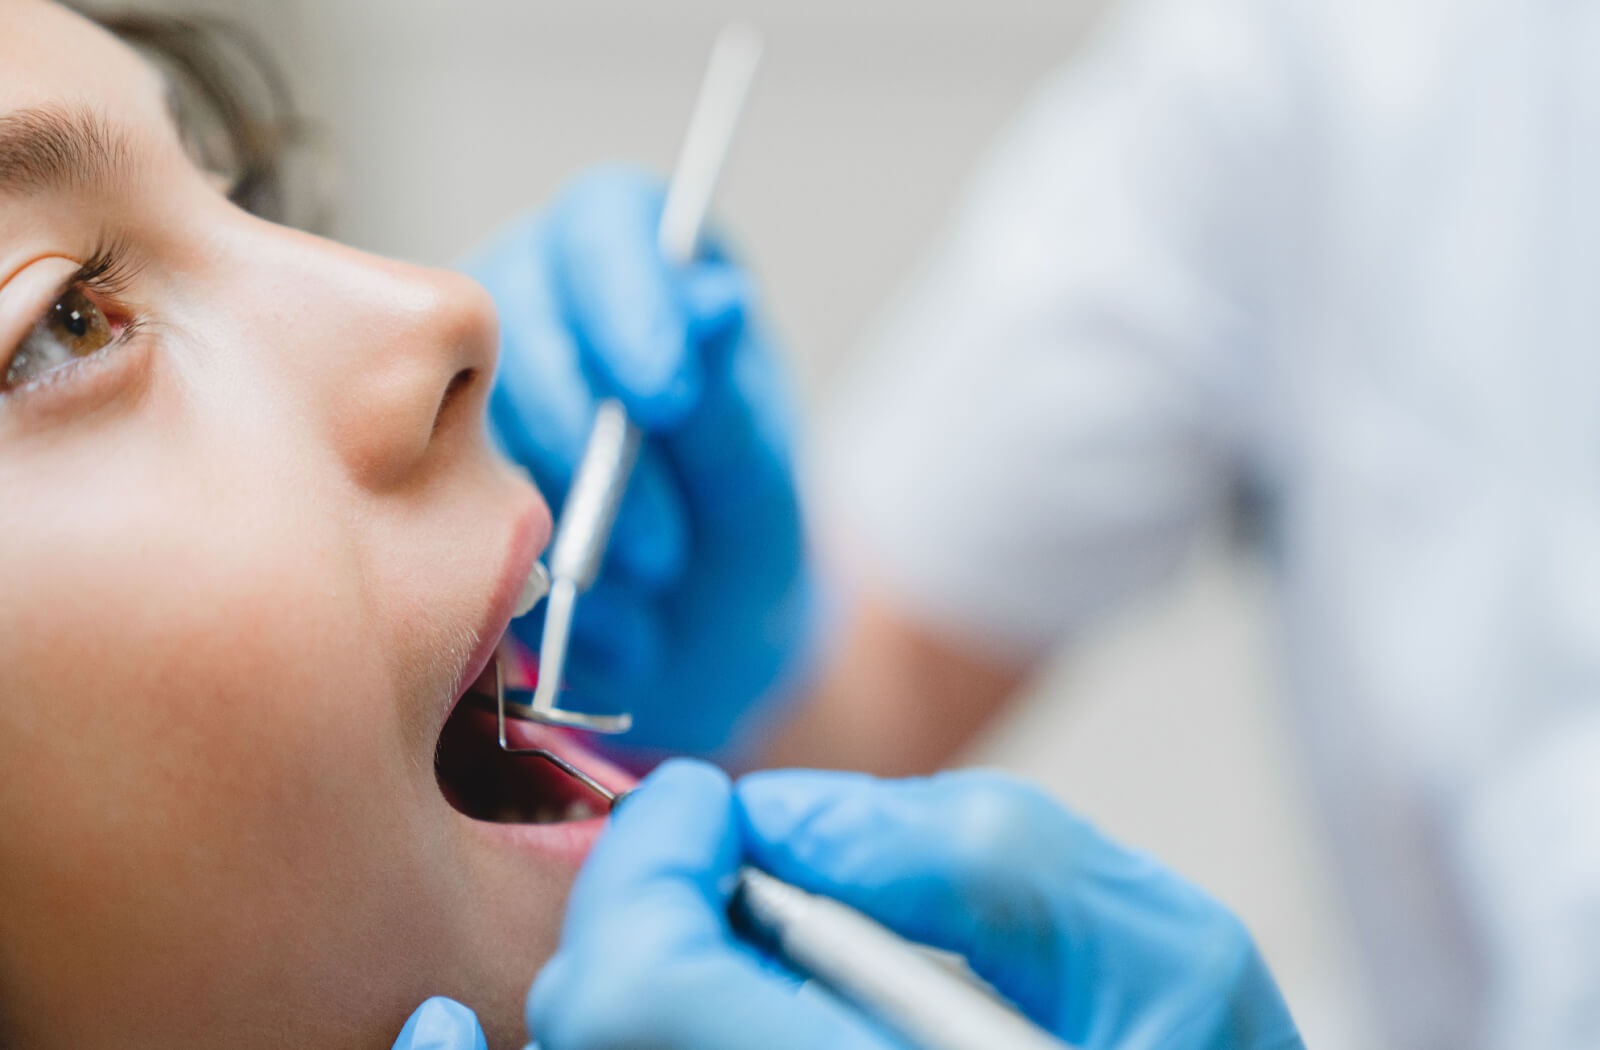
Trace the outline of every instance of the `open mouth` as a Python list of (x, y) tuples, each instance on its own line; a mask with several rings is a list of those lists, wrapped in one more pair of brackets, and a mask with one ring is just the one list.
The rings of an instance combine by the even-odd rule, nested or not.
[(496, 667), (493, 661), (454, 708), (441, 732), (435, 754), (435, 776), (445, 798), (457, 811), (474, 820), (505, 824), (554, 824), (583, 821), (605, 815), (605, 804), (588, 788), (552, 764), (533, 756), (509, 754), (499, 747), (495, 712)]

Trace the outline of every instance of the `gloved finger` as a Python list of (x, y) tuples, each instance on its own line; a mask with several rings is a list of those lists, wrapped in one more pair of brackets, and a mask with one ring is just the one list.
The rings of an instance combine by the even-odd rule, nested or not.
[(744, 271), (724, 263), (712, 261), (698, 261), (681, 271), (681, 298), (690, 320), (691, 335), (697, 341), (714, 339), (743, 323), (750, 307), (754, 292), (751, 280)]
[(647, 899), (674, 912), (674, 930), (682, 923), (694, 937), (719, 935), (725, 924), (722, 910), (731, 888), (725, 884), (738, 865), (740, 844), (732, 811), (732, 789), (726, 775), (708, 764), (691, 760), (671, 760), (652, 772), (614, 813), (609, 826), (595, 846), (569, 899), (566, 931), (608, 925), (630, 903)]
[(793, 497), (791, 450), (795, 415), (787, 392), (791, 387), (763, 339), (745, 321), (706, 342), (704, 388), (700, 400), (663, 442), (701, 524), (709, 529), (741, 527), (749, 507), (767, 507)]
[(409, 1018), (394, 1045), (394, 1050), (487, 1050), (486, 1039), (473, 1011), (460, 1003), (443, 997), (434, 997), (425, 1001)]
[(632, 171), (615, 169), (590, 176), (571, 186), (553, 212), (549, 256), (564, 315), (577, 334), (586, 358), (614, 388), (633, 418), (649, 430), (672, 426), (698, 401), (701, 383), (700, 365), (689, 339), (690, 319), (676, 291), (674, 267), (660, 256), (656, 234), (665, 191), (658, 180)]
[[(782, 878), (849, 903), (913, 939), (964, 954), (977, 971), (1041, 1023), (1072, 1040), (1084, 1040), (1130, 1024), (1179, 1025), (1186, 1010), (1200, 1017), (1258, 993), (1251, 968), (1266, 977), (1250, 937), (1229, 912), (1146, 856), (1116, 845), (1027, 785), (989, 773), (947, 774), (919, 781), (890, 782), (859, 776), (786, 770), (752, 775), (741, 782), (738, 791), (756, 862)], [(1269, 1006), (1262, 1015), (1288, 1023), (1286, 1010)]]
[(883, 781), (865, 775), (795, 770), (751, 774), (738, 783), (738, 796), (748, 827), (750, 851), (757, 865), (802, 887), (831, 896), (860, 909), (911, 939), (964, 954), (977, 971), (1035, 1017), (1050, 1013), (1056, 1000), (1054, 953), (1056, 930), (1046, 885), (1036, 885), (1026, 862), (1042, 831), (1028, 823), (1037, 816), (1007, 793), (976, 784), (970, 777)]
[(658, 670), (665, 647), (665, 628), (649, 596), (634, 585), (605, 576), (577, 602), (569, 654), (570, 681), (577, 692), (593, 692), (602, 697), (640, 686)]
[[(505, 363), (490, 395), (489, 410), (490, 428), (503, 453), (515, 463), (525, 469), (554, 512), (558, 511), (571, 484), (571, 476), (587, 436), (587, 421), (592, 415), (593, 404), (584, 379), (574, 370), (567, 373), (550, 362), (539, 368), (517, 367), (513, 361)], [(515, 353), (511, 340), (526, 338), (527, 333), (517, 337), (507, 336), (505, 354)], [(566, 339), (565, 333), (553, 333), (552, 339)]]
[(641, 450), (617, 516), (603, 571), (618, 570), (650, 591), (659, 592), (677, 584), (685, 571), (690, 553), (690, 525), (679, 484), (659, 449), (647, 438)]
[[(854, 1012), (815, 984), (794, 985), (723, 948), (688, 954), (646, 957), (654, 968), (647, 974), (630, 960), (620, 973), (596, 957), (576, 966), (563, 956), (553, 979), (537, 981), (529, 999), (528, 1031), (537, 1035), (539, 1050), (722, 1050), (817, 1050), (907, 1050), (874, 1030)], [(613, 951), (627, 954), (633, 946), (619, 942)]]
[[(606, 572), (613, 567), (654, 592), (662, 592), (677, 584), (686, 570), (691, 548), (690, 516), (678, 476), (653, 439), (646, 438), (618, 514), (606, 559)], [(739, 327), (748, 292), (748, 280), (740, 273), (724, 266), (694, 267), (685, 281), (690, 313), (689, 338), (694, 341), (715, 340)], [(560, 491), (564, 492), (570, 479), (562, 479)]]
[(891, 1050), (843, 1009), (815, 1002), (815, 995), (799, 995), (793, 982), (770, 971), (770, 963), (732, 938), (725, 910), (740, 855), (730, 785), (722, 773), (702, 763), (674, 759), (651, 775), (618, 811), (587, 862), (571, 895), (560, 951), (535, 984), (528, 1001), (527, 1024), (545, 1050), (601, 1050), (639, 1046), (701, 1050), (729, 1050), (757, 1045), (777, 1050), (825, 1046), (851, 1050)]

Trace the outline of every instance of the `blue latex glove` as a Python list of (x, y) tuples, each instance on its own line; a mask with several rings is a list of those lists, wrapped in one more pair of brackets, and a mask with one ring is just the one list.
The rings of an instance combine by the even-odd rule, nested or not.
[[(741, 716), (800, 660), (810, 630), (801, 523), (793, 481), (787, 387), (751, 313), (752, 285), (713, 245), (702, 261), (680, 269), (663, 261), (655, 243), (664, 190), (652, 177), (608, 169), (578, 179), (544, 212), (515, 223), (463, 264), (463, 269), (486, 286), (498, 304), (502, 333), (501, 369), (491, 398), (490, 421), (505, 451), (527, 469), (557, 510), (566, 496), (599, 396), (617, 396), (648, 436), (618, 518), (602, 576), (577, 606), (563, 706), (584, 710), (633, 712), (636, 729), (619, 741), (664, 752), (725, 754), (741, 730), (754, 731)], [(542, 608), (514, 626), (517, 636), (536, 651), (543, 624)]]
[(403, 1028), (394, 1046), (394, 1050), (487, 1050), (485, 1036), (473, 1012), (465, 1006), (448, 998), (436, 997), (424, 1002), (412, 1015)]
[(634, 1046), (712, 1050), (739, 1048), (885, 1050), (895, 1045), (824, 995), (804, 989), (773, 960), (733, 939), (724, 915), (731, 878), (744, 855), (781, 878), (849, 903), (915, 940), (957, 951), (1040, 1025), (1087, 1050), (1304, 1050), (1290, 1016), (1248, 933), (1226, 909), (1149, 858), (1117, 846), (1028, 786), (992, 774), (965, 773), (897, 783), (848, 774), (785, 772), (750, 775), (734, 791), (721, 773), (695, 762), (663, 765), (621, 808), (580, 875), (571, 898), (561, 948), (530, 992), (527, 1022), (545, 1050), (606, 1050)]

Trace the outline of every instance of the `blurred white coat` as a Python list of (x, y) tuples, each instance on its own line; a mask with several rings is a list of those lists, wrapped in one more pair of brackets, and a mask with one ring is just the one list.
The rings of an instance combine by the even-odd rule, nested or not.
[(1044, 652), (1129, 592), (1160, 580), (1181, 558), (1198, 524), (1242, 483), (1265, 498), (1299, 724), (1389, 1038), (1403, 1048), (1570, 1050), (1600, 1046), (1600, 5), (1567, 0), (1141, 0), (1119, 10), (1083, 59), (1050, 81), (989, 162), (942, 252), (898, 314), (835, 429), (820, 471), (835, 507), (891, 592), (936, 621), (1016, 652)]

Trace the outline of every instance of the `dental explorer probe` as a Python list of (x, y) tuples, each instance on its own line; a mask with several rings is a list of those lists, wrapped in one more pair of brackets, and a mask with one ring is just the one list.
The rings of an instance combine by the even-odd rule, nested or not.
[[(595, 582), (642, 442), (642, 434), (615, 397), (599, 401), (589, 437), (559, 522), (548, 560), (551, 581), (539, 654), (539, 676), (524, 716), (536, 721), (607, 733), (627, 732), (633, 722), (630, 714), (603, 716), (567, 711), (557, 706), (577, 598)], [(658, 228), (658, 246), (664, 258), (676, 266), (693, 262), (707, 213), (763, 49), (761, 35), (746, 25), (725, 26), (716, 39), (667, 194)]]
[(730, 909), (736, 920), (751, 928), (798, 972), (808, 975), (918, 1050), (1073, 1050), (976, 983), (931, 957), (926, 951), (863, 914), (838, 901), (802, 890), (755, 868), (746, 865), (739, 870)]

